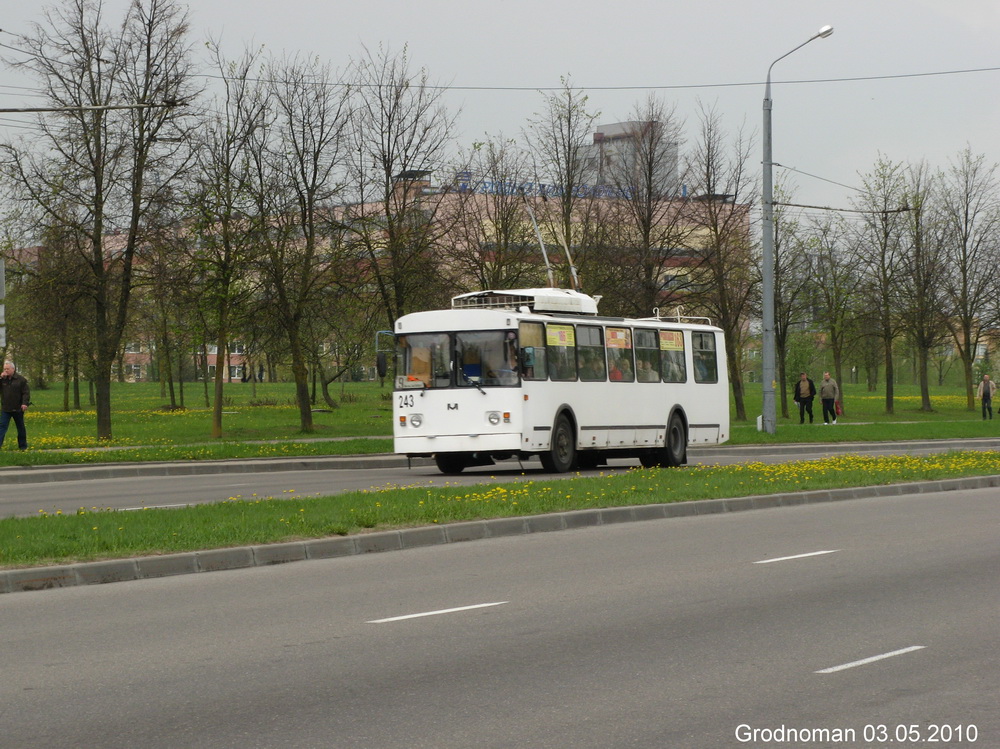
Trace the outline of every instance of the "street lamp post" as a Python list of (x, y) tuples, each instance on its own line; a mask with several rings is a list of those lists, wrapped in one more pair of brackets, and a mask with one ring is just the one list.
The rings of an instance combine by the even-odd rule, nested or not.
[(775, 340), (775, 285), (772, 165), (771, 90), (771, 71), (776, 63), (817, 38), (824, 38), (833, 34), (833, 26), (826, 25), (807, 40), (772, 62), (768, 69), (763, 104), (763, 162), (762, 205), (763, 223), (762, 227), (763, 331), (762, 348), (763, 384), (762, 431), (772, 434), (776, 433), (775, 370), (776, 349)]

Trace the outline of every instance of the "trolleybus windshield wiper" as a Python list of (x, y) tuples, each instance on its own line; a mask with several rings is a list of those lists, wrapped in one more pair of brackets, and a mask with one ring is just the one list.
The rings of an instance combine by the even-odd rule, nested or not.
[(486, 391), (482, 387), (480, 383), (478, 378), (474, 379), (467, 374), (465, 372), (463, 369), (459, 368), (461, 374), (465, 381), (475, 386), (481, 393), (485, 395)]

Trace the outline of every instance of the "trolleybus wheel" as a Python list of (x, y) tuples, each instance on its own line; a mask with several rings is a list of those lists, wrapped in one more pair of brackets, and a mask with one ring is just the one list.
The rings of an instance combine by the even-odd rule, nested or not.
[(573, 466), (576, 458), (575, 437), (573, 428), (566, 414), (560, 414), (556, 420), (552, 435), (551, 446), (549, 450), (540, 455), (543, 468), (547, 471), (553, 473), (563, 473), (569, 471)]
[(467, 456), (461, 453), (440, 453), (434, 455), (434, 460), (439, 470), (445, 474), (460, 474), (468, 464)]
[(640, 463), (644, 468), (663, 467), (676, 467), (686, 464), (687, 435), (683, 420), (679, 414), (675, 412), (671, 417), (667, 428), (664, 447), (640, 455)]
[(670, 419), (666, 435), (666, 443), (663, 453), (662, 465), (669, 467), (676, 467), (686, 464), (687, 434), (683, 420), (679, 414), (675, 412)]

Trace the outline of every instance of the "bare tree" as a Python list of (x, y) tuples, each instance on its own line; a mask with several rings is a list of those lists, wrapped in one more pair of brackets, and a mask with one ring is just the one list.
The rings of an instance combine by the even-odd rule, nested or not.
[(907, 207), (905, 235), (907, 250), (901, 282), (903, 292), (902, 320), (904, 329), (915, 353), (919, 386), (921, 393), (921, 411), (931, 411), (928, 364), (931, 352), (941, 344), (947, 335), (944, 307), (945, 303), (943, 288), (946, 272), (940, 217), (935, 205), (935, 181), (926, 163), (913, 164), (907, 171), (906, 198)]
[(728, 144), (717, 112), (704, 108), (700, 115), (700, 133), (690, 158), (689, 174), (696, 197), (690, 201), (688, 219), (699, 228), (688, 241), (697, 258), (696, 278), (700, 288), (689, 292), (690, 301), (705, 311), (724, 330), (727, 346), (727, 361), (733, 392), (737, 420), (746, 420), (743, 375), (747, 323), (759, 284), (759, 277), (750, 240), (749, 221), (749, 202), (757, 189), (749, 167), (751, 142), (740, 132)]
[[(593, 173), (592, 154), (586, 147), (586, 140), (591, 136), (598, 114), (588, 109), (588, 96), (572, 86), (568, 78), (562, 78), (562, 87), (558, 92), (544, 95), (544, 109), (530, 120), (526, 135), (532, 151), (538, 192), (544, 202), (538, 218), (547, 224), (549, 239), (571, 251), (575, 265), (585, 271), (592, 253), (599, 243), (593, 235), (602, 227), (602, 221), (593, 212), (600, 209), (586, 183), (587, 175)], [(572, 285), (577, 280), (569, 278)]]
[(682, 126), (674, 108), (669, 108), (660, 100), (652, 96), (635, 106), (623, 137), (618, 138), (618, 147), (600, 153), (601, 165), (600, 190), (610, 189), (608, 208), (602, 216), (610, 225), (609, 253), (602, 259), (603, 272), (616, 280), (600, 290), (607, 296), (620, 300), (620, 314), (636, 316), (647, 315), (656, 307), (675, 302), (683, 292), (685, 275), (681, 270), (688, 261), (686, 246), (695, 227), (688, 220), (680, 194), (679, 149), (683, 143)]
[[(814, 221), (810, 231), (812, 237), (809, 244), (815, 260), (815, 295), (818, 317), (827, 334), (827, 338), (834, 362), (834, 375), (837, 383), (845, 384), (843, 364), (849, 341), (858, 337), (855, 312), (857, 301), (857, 293), (860, 277), (846, 243), (847, 239), (846, 228), (842, 219)], [(843, 386), (840, 399), (846, 403)]]
[(323, 289), (329, 284), (337, 269), (332, 254), (342, 244), (343, 228), (332, 222), (335, 203), (342, 198), (344, 182), (344, 150), (350, 114), (347, 90), (333, 85), (335, 79), (329, 66), (313, 60), (292, 59), (282, 63), (272, 63), (268, 70), (269, 101), (275, 113), (267, 128), (255, 129), (251, 151), (255, 171), (252, 189), (256, 211), (254, 228), (260, 248), (258, 266), (263, 276), (265, 311), (278, 323), (286, 337), (303, 432), (314, 431), (308, 377), (309, 352), (306, 348), (305, 321)]
[[(253, 287), (248, 278), (255, 247), (254, 223), (249, 218), (254, 211), (250, 149), (261, 141), (255, 137), (266, 125), (267, 95), (250, 79), (260, 64), (256, 52), (247, 51), (237, 60), (225, 61), (216, 43), (210, 45), (222, 78), (222, 91), (213, 103), (213, 112), (195, 138), (195, 165), (189, 207), (193, 219), (191, 236), (177, 238), (185, 245), (188, 262), (195, 271), (193, 282), (199, 289), (199, 302), (215, 330), (216, 350), (221, 364), (229, 347), (234, 314), (247, 302)], [(217, 438), (223, 435), (224, 367), (217, 365), (214, 380), (211, 436)]]
[(443, 249), (447, 264), (454, 276), (456, 290), (465, 291), (543, 285), (542, 256), (525, 205), (529, 199), (525, 192), (533, 178), (529, 157), (510, 140), (496, 139), (475, 144), (471, 154), (463, 161), (467, 162), (442, 208), (442, 213), (454, 213), (455, 217), (446, 221), (454, 227)]
[(354, 89), (350, 175), (353, 204), (346, 208), (342, 219), (358, 258), (382, 301), (384, 319), (390, 328), (398, 317), (421, 306), (439, 303), (449, 290), (440, 263), (440, 244), (451, 228), (444, 221), (454, 215), (442, 211), (441, 195), (431, 188), (431, 175), (446, 171), (455, 118), (443, 105), (443, 90), (431, 85), (427, 70), (412, 71), (406, 48), (396, 55), (382, 48), (375, 54), (368, 52), (354, 64), (351, 78)]
[(939, 200), (943, 214), (944, 243), (949, 272), (945, 276), (943, 287), (948, 299), (947, 323), (961, 361), (964, 375), (968, 410), (974, 410), (976, 385), (974, 381), (973, 366), (984, 331), (996, 326), (1000, 318), (997, 301), (995, 273), (1000, 261), (1000, 185), (997, 164), (988, 164), (984, 155), (974, 155), (968, 148), (962, 151), (942, 176)]
[(894, 368), (893, 345), (902, 332), (901, 317), (901, 287), (900, 278), (906, 255), (904, 239), (905, 221), (900, 210), (906, 191), (904, 165), (880, 157), (871, 172), (862, 176), (864, 195), (852, 202), (862, 217), (856, 229), (855, 252), (853, 260), (863, 275), (860, 288), (867, 314), (867, 326), (881, 342), (884, 356), (886, 385), (885, 408), (887, 414), (894, 414)]
[[(784, 419), (789, 417), (788, 403), (787, 366), (789, 335), (795, 327), (815, 324), (812, 314), (815, 287), (813, 245), (804, 235), (804, 231), (791, 212), (780, 206), (775, 209), (774, 222), (774, 251), (775, 341), (778, 382), (777, 389), (780, 394), (781, 412)], [(789, 201), (789, 194), (778, 188), (776, 192), (782, 201)]]
[[(87, 264), (78, 281), (92, 305), (91, 324), (93, 335), (98, 439), (112, 439), (111, 374), (127, 321), (134, 280), (134, 262), (150, 227), (158, 221), (155, 209), (163, 205), (157, 196), (184, 165), (175, 136), (185, 131), (184, 116), (174, 105), (183, 103), (194, 93), (191, 82), (186, 15), (174, 0), (133, 0), (119, 29), (106, 28), (101, 0), (66, 0), (61, 6), (45, 11), (45, 23), (18, 40), (18, 47), (30, 56), (13, 64), (37, 76), (50, 106), (64, 111), (39, 118), (37, 144), (8, 144), (5, 148), (11, 158), (6, 171), (18, 182), (22, 198), (35, 206), (38, 214), (60, 223), (77, 244), (76, 251)], [(154, 169), (161, 175), (157, 181), (148, 179)], [(135, 108), (107, 109), (121, 104)]]

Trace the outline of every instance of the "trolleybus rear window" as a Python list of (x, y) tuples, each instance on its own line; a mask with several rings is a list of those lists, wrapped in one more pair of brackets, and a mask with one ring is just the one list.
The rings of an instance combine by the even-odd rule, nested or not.
[(693, 332), (692, 337), (695, 381), (701, 383), (713, 383), (718, 382), (718, 367), (715, 336), (711, 333)]

